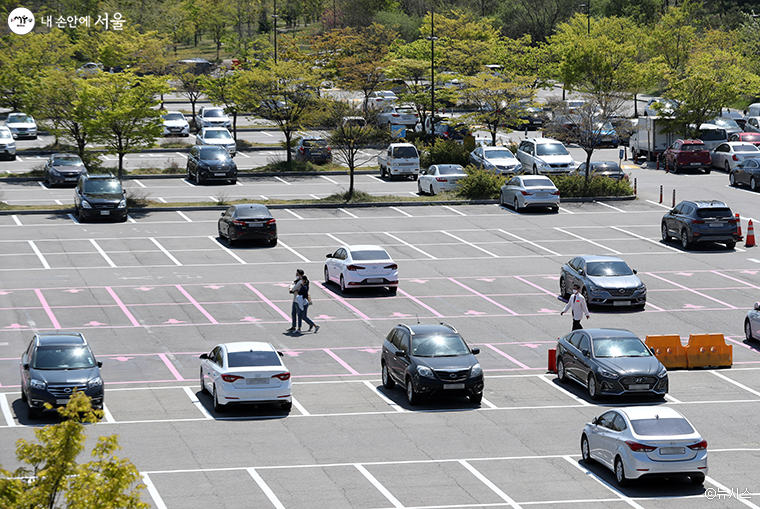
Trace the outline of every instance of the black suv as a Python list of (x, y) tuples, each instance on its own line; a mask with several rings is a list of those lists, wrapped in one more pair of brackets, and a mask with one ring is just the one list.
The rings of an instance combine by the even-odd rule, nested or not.
[(392, 389), (397, 382), (406, 388), (407, 397), (410, 405), (418, 405), (421, 395), (433, 395), (439, 392), (468, 396), (472, 403), (479, 404), (482, 399), (484, 384), (483, 371), (475, 356), (481, 351), (477, 348), (470, 349), (456, 329), (448, 324), (442, 323), (438, 325), (412, 325), (398, 324), (387, 336), (383, 344), (381, 361), (382, 379), (385, 388)]
[(80, 391), (91, 398), (93, 408), (102, 410), (104, 398), (104, 385), (100, 375), (101, 362), (95, 360), (93, 353), (83, 335), (75, 332), (37, 333), (22, 355), (20, 365), (22, 400), (27, 404), (29, 419), (34, 418), (45, 409), (44, 404), (48, 403), (54, 407), (65, 406), (75, 391)]
[(115, 219), (126, 222), (128, 214), (126, 195), (119, 180), (112, 174), (89, 174), (85, 172), (80, 175), (75, 192), (75, 209), (80, 221), (97, 218), (110, 219)]
[(698, 201), (683, 201), (663, 216), (661, 225), (662, 241), (668, 241), (673, 237), (680, 239), (682, 247), (686, 249), (695, 243), (706, 242), (713, 242), (724, 243), (728, 249), (733, 249), (739, 239), (737, 220), (731, 210), (724, 202), (715, 200), (707, 201)]
[(200, 146), (196, 145), (191, 148), (189, 154), (187, 164), (187, 180), (196, 180), (196, 183), (201, 184), (210, 181), (227, 181), (231, 184), (237, 183), (237, 166), (225, 148), (217, 146)]

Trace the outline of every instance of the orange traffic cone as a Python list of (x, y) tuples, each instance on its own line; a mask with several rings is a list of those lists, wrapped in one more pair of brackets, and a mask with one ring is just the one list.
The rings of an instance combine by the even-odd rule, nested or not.
[(745, 243), (745, 247), (754, 247), (756, 246), (754, 234), (753, 224), (752, 220), (750, 220), (748, 226), (748, 231)]
[(740, 215), (741, 214), (737, 213), (735, 214), (737, 225), (738, 225), (737, 229), (738, 235), (738, 240), (741, 241), (743, 240), (742, 230), (741, 227), (741, 222)]

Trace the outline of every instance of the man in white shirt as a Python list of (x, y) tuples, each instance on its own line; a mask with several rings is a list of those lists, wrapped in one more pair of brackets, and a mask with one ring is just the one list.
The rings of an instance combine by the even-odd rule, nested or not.
[(290, 285), (289, 293), (293, 294), (293, 299), (291, 313), (292, 320), (292, 324), (291, 328), (287, 329), (286, 332), (294, 332), (296, 329), (296, 322), (297, 318), (300, 314), (300, 307), (296, 301), (302, 284), (302, 278), (305, 272), (301, 269), (297, 269), (296, 274), (296, 278), (291, 286)]
[(561, 314), (562, 315), (570, 309), (572, 314), (573, 320), (572, 330), (582, 329), (581, 320), (584, 314), (588, 320), (590, 317), (586, 301), (582, 294), (579, 293), (580, 288), (578, 284), (575, 284), (573, 288), (573, 294), (568, 301), (567, 304)]

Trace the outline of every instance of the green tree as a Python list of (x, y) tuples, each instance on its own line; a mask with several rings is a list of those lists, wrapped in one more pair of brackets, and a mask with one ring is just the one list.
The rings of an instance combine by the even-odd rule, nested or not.
[(202, 30), (210, 35), (216, 47), (216, 60), (219, 61), (220, 57), (220, 52), (223, 41), (228, 31), (229, 20), (234, 17), (234, 9), (228, 0), (201, 0), (198, 4), (202, 12), (200, 26)]
[(12, 472), (0, 468), (0, 508), (33, 508), (146, 509), (150, 506), (140, 500), (140, 491), (146, 487), (140, 481), (140, 473), (129, 460), (116, 457), (115, 452), (120, 449), (117, 436), (100, 437), (92, 452), (93, 461), (77, 464), (77, 458), (84, 449), (86, 424), (97, 422), (102, 416), (102, 411), (92, 409), (90, 399), (81, 392), (76, 392), (66, 406), (57, 410), (63, 419), (60, 423), (35, 429), (36, 443), (21, 439), (17, 441), (16, 454), (18, 461), (29, 466), (19, 468)]
[(577, 0), (504, 0), (500, 5), (497, 17), (501, 23), (503, 35), (512, 38), (518, 38), (528, 34), (535, 43), (545, 42), (554, 32), (559, 23), (571, 17), (573, 13), (577, 12), (579, 3)]
[(138, 77), (129, 71), (115, 74), (105, 73), (83, 81), (79, 102), (80, 107), (91, 113), (91, 117), (84, 119), (83, 125), (94, 141), (104, 143), (107, 153), (116, 154), (119, 160), (118, 169), (119, 179), (123, 174), (123, 157), (128, 153), (139, 151), (152, 145), (163, 132), (156, 95), (168, 92), (168, 86), (163, 79), (151, 76)]
[(667, 81), (673, 79), (677, 80), (683, 74), (693, 47), (697, 39), (695, 21), (701, 4), (700, 0), (684, 0), (679, 7), (669, 7), (667, 11), (660, 19), (646, 39), (647, 45), (647, 52), (652, 64), (660, 67), (660, 78)]
[(236, 124), (240, 101), (244, 100), (245, 95), (249, 95), (247, 90), (240, 88), (237, 84), (241, 75), (237, 73), (217, 77), (201, 76), (198, 82), (202, 91), (205, 93), (211, 103), (217, 105), (221, 105), (224, 109), (225, 113), (232, 115), (233, 137), (237, 140)]
[(98, 48), (99, 54), (99, 61), (106, 67), (120, 66), (124, 68), (128, 66), (136, 72), (146, 74), (164, 74), (168, 66), (168, 59), (166, 53), (166, 48), (169, 43), (168, 39), (156, 31), (152, 31), (145, 33), (139, 33), (134, 27), (126, 26), (120, 31), (107, 31), (100, 36)]
[(442, 69), (465, 75), (473, 75), (482, 70), (484, 65), (492, 62), (487, 61), (493, 48), (498, 41), (498, 33), (489, 19), (476, 19), (472, 14), (459, 10), (453, 10), (443, 13), (427, 14), (424, 19), (420, 31), (422, 37), (434, 36), (439, 38), (435, 44), (438, 57), (436, 64)]

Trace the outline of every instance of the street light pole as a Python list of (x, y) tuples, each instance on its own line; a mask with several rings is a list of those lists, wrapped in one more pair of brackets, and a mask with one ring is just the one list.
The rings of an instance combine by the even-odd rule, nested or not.
[(435, 87), (434, 58), (434, 42), (439, 39), (434, 36), (434, 11), (431, 9), (431, 35), (426, 38), (431, 41), (431, 125), (432, 144), (436, 143), (435, 142)]
[(277, 63), (277, 20), (278, 16), (276, 14), (276, 0), (274, 0), (274, 12), (272, 16), (274, 21), (274, 61), (276, 65)]
[(580, 4), (579, 7), (584, 8), (586, 8), (587, 12), (587, 33), (590, 37), (590, 0), (588, 0), (588, 4)]

